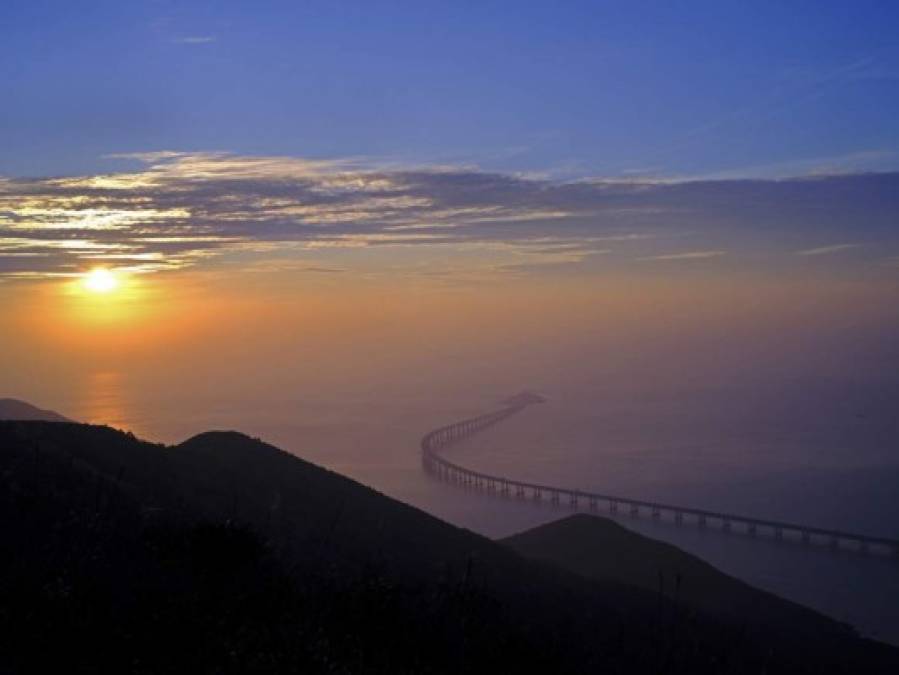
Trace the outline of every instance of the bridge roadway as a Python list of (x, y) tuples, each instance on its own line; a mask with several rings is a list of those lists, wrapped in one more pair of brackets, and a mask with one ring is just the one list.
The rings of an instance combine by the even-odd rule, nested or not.
[(457, 422), (431, 431), (422, 438), (421, 445), (423, 466), (426, 472), (446, 482), (504, 497), (568, 507), (577, 510), (584, 508), (596, 512), (603, 504), (613, 516), (625, 512), (635, 517), (647, 515), (656, 520), (667, 518), (677, 524), (693, 523), (701, 528), (716, 526), (724, 532), (741, 533), (752, 537), (766, 536), (779, 540), (824, 545), (833, 550), (844, 550), (877, 555), (888, 555), (899, 560), (899, 540), (780, 521), (756, 518), (714, 511), (526, 482), (475, 471), (449, 461), (440, 454), (442, 450), (490, 427), (523, 410), (528, 404), (508, 406), (494, 412)]

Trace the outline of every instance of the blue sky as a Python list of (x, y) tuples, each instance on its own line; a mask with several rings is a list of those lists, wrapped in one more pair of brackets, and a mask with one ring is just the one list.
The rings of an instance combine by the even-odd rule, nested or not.
[(158, 150), (227, 151), (241, 155), (358, 158), (385, 163), (473, 165), (491, 170), (530, 173), (566, 179), (588, 176), (781, 176), (826, 171), (890, 170), (899, 167), (899, 4), (891, 2), (566, 2), (560, 3), (438, 2), (62, 2), (6, 0), (0, 10), (0, 149), (0, 176), (80, 175), (135, 167), (130, 161), (105, 158), (109, 154)]
[(899, 261), (899, 2), (573, 2), (536, 4), (489, 2), (55, 2), (3, 2), (0, 14), (0, 279), (77, 276), (97, 263), (146, 274), (206, 265), (215, 260), (290, 259), (303, 270), (350, 270), (379, 254), (384, 267), (447, 274), (463, 267), (483, 272), (570, 274), (628, 266), (643, 275), (652, 269), (795, 270), (894, 280)]

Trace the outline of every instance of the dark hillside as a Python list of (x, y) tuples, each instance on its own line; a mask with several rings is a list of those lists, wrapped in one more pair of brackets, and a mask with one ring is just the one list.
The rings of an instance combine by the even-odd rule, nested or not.
[[(688, 615), (654, 593), (615, 582), (594, 581), (523, 558), (504, 546), (451, 526), (345, 478), (237, 433), (207, 433), (174, 447), (157, 446), (102, 426), (0, 421), (0, 672), (341, 672), (350, 673), (535, 672), (572, 673), (601, 671), (610, 673), (895, 672), (896, 651), (856, 639), (843, 626), (811, 615), (804, 630), (765, 632), (695, 612)], [(808, 631), (814, 623), (815, 649), (809, 649)]]

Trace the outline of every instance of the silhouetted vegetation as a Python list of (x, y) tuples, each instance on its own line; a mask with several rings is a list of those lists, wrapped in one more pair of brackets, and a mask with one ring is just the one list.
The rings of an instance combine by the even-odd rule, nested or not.
[(552, 563), (561, 568), (591, 579), (617, 582), (656, 592), (684, 610), (686, 615), (699, 612), (743, 625), (751, 632), (785, 630), (795, 635), (805, 633), (808, 639), (815, 640), (830, 632), (841, 630), (831, 620), (811, 610), (750, 586), (721, 572), (702, 560), (671, 545), (644, 537), (629, 530), (614, 521), (585, 514), (576, 514), (504, 539), (503, 543), (527, 557)]
[(618, 673), (897, 672), (896, 650), (857, 639), (845, 627), (803, 610), (795, 614), (802, 625), (767, 631), (692, 610), (687, 612), (659, 594), (623, 584), (585, 577), (524, 559), (510, 549), (444, 523), (349, 480), (236, 433), (208, 433), (173, 448), (143, 442), (109, 428), (60, 423), (0, 422), (0, 639), (2, 672), (264, 673), (269, 672), (398, 673), (538, 672), (551, 673)]

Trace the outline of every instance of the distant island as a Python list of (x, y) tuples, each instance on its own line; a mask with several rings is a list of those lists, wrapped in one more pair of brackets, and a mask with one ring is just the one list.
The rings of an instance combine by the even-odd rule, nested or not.
[(524, 407), (529, 405), (543, 403), (546, 401), (545, 397), (529, 391), (523, 391), (502, 401), (502, 405), (508, 407)]
[(41, 409), (26, 402), (12, 398), (0, 398), (0, 420), (18, 420), (37, 421), (60, 422), (69, 422), (72, 421), (54, 411)]

